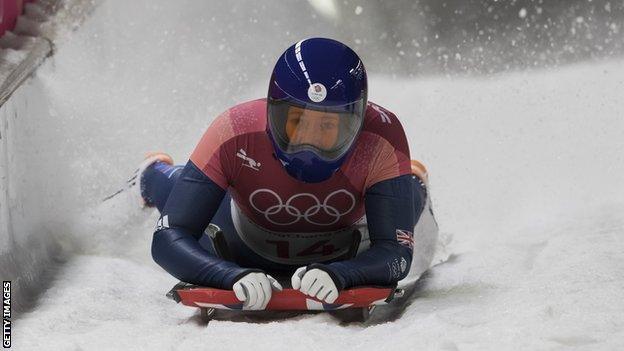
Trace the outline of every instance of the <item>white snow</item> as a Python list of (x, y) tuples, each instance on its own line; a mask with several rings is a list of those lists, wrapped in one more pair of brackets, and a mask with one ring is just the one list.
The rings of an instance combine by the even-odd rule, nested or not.
[(14, 321), (13, 343), (16, 350), (132, 349), (307, 350), (388, 349), (498, 350), (503, 349), (566, 349), (576, 346), (611, 350), (624, 348), (624, 215), (624, 61), (620, 59), (567, 66), (558, 69), (517, 72), (477, 78), (420, 78), (402, 80), (370, 74), (370, 99), (398, 114), (409, 136), (413, 158), (421, 159), (429, 168), (434, 206), (441, 231), (454, 235), (452, 260), (433, 269), (414, 295), (402, 316), (386, 323), (342, 325), (326, 314), (268, 318), (238, 318), (199, 325), (196, 310), (169, 301), (163, 295), (176, 281), (150, 260), (150, 241), (157, 214), (138, 211), (123, 196), (102, 205), (99, 200), (116, 189), (148, 150), (166, 150), (179, 162), (184, 162), (207, 124), (223, 109), (240, 101), (264, 95), (272, 61), (265, 65), (255, 61), (260, 56), (274, 57), (295, 38), (284, 35), (243, 48), (232, 41), (231, 48), (219, 26), (199, 20), (207, 15), (166, 2), (109, 0), (103, 4), (37, 74), (49, 94), (51, 113), (59, 119), (31, 137), (41, 141), (41, 153), (54, 155), (63, 174), (58, 180), (58, 238), (73, 255), (59, 266), (37, 308)]
[(519, 18), (525, 18), (527, 14), (527, 12), (526, 8), (521, 8), (518, 14)]

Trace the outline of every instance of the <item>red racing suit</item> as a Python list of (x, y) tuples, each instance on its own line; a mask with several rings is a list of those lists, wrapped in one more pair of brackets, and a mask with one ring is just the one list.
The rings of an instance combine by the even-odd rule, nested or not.
[[(302, 265), (311, 265), (329, 272), (340, 288), (361, 285), (391, 285), (406, 276), (411, 262), (414, 243), (413, 231), (426, 201), (426, 190), (420, 179), (412, 175), (408, 142), (400, 122), (393, 113), (371, 102), (367, 106), (363, 127), (344, 164), (327, 180), (317, 183), (304, 183), (290, 176), (277, 158), (267, 133), (266, 100), (260, 99), (238, 105), (221, 114), (210, 126), (201, 139), (175, 183), (162, 210), (160, 224), (155, 233), (152, 248), (153, 257), (162, 267), (181, 280), (196, 284), (229, 289), (238, 278), (254, 270), (293, 270)], [(220, 223), (237, 258), (229, 261), (219, 257), (209, 248), (198, 243), (207, 224)], [(353, 257), (346, 257), (354, 243), (354, 230), (359, 233), (357, 254)]]

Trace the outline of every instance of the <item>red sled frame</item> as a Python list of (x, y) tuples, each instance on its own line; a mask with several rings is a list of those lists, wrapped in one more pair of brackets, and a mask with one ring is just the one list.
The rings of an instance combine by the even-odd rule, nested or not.
[[(274, 291), (272, 297), (265, 310), (298, 311), (329, 311), (345, 309), (362, 309), (369, 313), (375, 306), (387, 304), (394, 299), (404, 296), (404, 290), (393, 287), (380, 287), (362, 286), (341, 291), (335, 303), (329, 304), (308, 296), (295, 289), (285, 289), (281, 291)], [(243, 303), (237, 299), (233, 291), (198, 286), (182, 282), (176, 285), (167, 293), (168, 297), (179, 303), (192, 307), (200, 308), (202, 317), (210, 317), (217, 310), (244, 310)]]

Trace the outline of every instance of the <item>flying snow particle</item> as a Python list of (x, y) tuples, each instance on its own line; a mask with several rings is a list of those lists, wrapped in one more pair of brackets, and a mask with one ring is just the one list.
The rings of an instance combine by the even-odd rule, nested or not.
[(518, 14), (520, 18), (525, 18), (527, 14), (527, 12), (526, 8), (521, 8)]
[(355, 14), (358, 15), (359, 15), (363, 12), (363, 8), (360, 6), (356, 6), (355, 10)]
[(617, 24), (613, 23), (611, 23), (609, 27), (611, 31), (611, 33), (616, 34), (620, 33), (619, 32), (619, 28)]

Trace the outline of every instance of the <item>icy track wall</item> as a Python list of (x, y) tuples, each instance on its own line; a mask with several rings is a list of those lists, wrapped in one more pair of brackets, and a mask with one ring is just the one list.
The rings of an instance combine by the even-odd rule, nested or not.
[(30, 304), (38, 292), (42, 290), (41, 278), (60, 247), (51, 232), (56, 215), (52, 208), (56, 206), (50, 199), (54, 190), (59, 188), (59, 183), (53, 181), (54, 163), (55, 151), (43, 152), (42, 144), (51, 145), (50, 129), (46, 123), (52, 119), (44, 86), (34, 73), (39, 66), (52, 51), (52, 42), (58, 33), (64, 30), (63, 23), (78, 24), (84, 13), (76, 10), (83, 1), (74, 0), (63, 3), (57, 0), (22, 1), (0, 0), (0, 124), (0, 279), (12, 281), (12, 289), (19, 298), (13, 301), (13, 310), (18, 313)]
[(30, 140), (29, 129), (33, 127), (33, 120), (46, 117), (45, 98), (36, 82), (32, 80), (22, 84), (50, 52), (51, 46), (47, 40), (35, 37), (23, 36), (6, 31), (14, 29), (19, 15), (23, 9), (23, 1), (4, 0), (0, 2), (0, 41), (2, 61), (0, 68), (1, 83), (0, 90), (0, 274), (3, 280), (12, 280), (15, 291), (25, 296), (34, 296), (36, 278), (40, 276), (54, 249), (54, 245), (45, 232), (38, 193), (39, 183), (34, 175), (38, 173), (32, 155), (28, 154)]
[[(45, 212), (40, 197), (43, 193), (40, 173), (44, 171), (40, 167), (30, 145), (34, 141), (28, 137), (36, 126), (35, 119), (48, 118), (45, 95), (36, 79), (30, 79), (20, 86), (0, 108), (1, 137), (0, 142), (0, 275), (3, 280), (12, 280), (15, 296), (32, 296), (39, 289), (36, 284), (56, 249), (53, 241), (46, 228)], [(15, 308), (28, 302), (20, 298), (15, 301)]]

